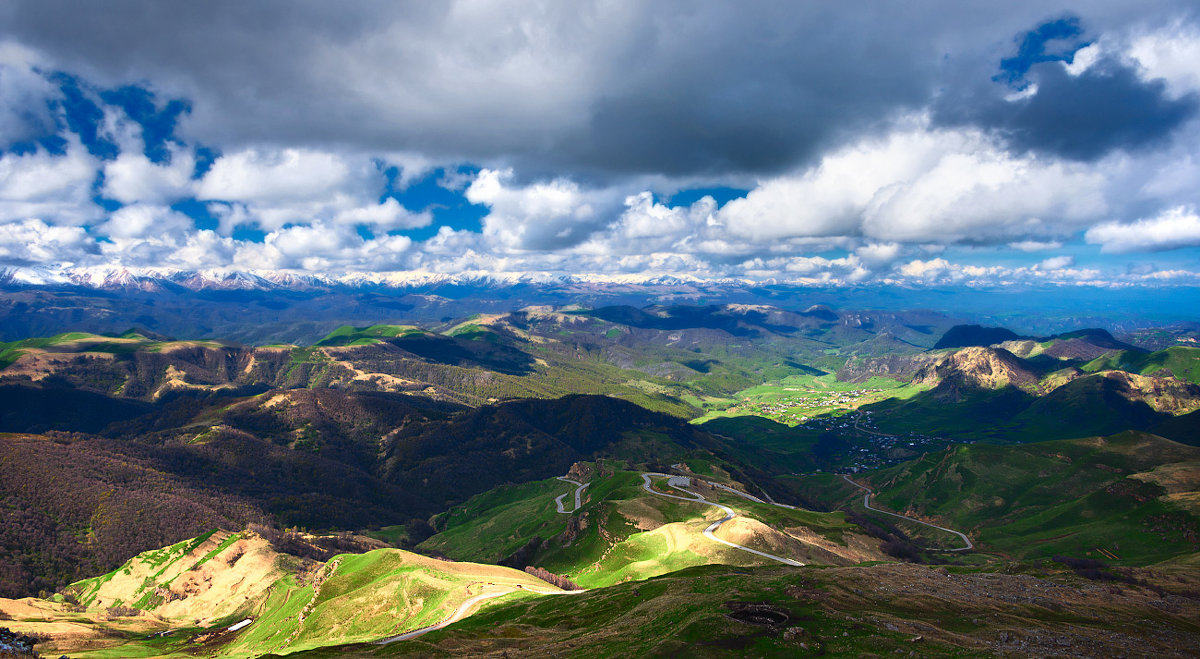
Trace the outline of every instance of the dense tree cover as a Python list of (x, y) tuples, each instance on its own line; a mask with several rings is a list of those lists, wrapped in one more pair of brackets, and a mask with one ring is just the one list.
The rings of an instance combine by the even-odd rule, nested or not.
[(381, 475), (387, 480), (436, 493), (440, 503), (447, 506), (506, 482), (523, 482), (563, 474), (577, 461), (593, 459), (625, 441), (630, 433), (657, 431), (666, 433), (674, 444), (682, 448), (699, 448), (699, 432), (674, 417), (654, 413), (627, 402), (600, 396), (570, 396), (553, 400), (524, 400), (470, 410), (445, 418), (412, 419), (402, 430), (387, 437), (381, 445)]
[(544, 568), (538, 567), (528, 566), (524, 568), (525, 572), (565, 590), (580, 590), (579, 586), (567, 578), (549, 571)]
[(217, 527), (238, 528), (251, 521), (264, 520), (264, 515), (246, 499), (207, 488), (165, 471), (151, 452), (126, 450), (128, 443), (88, 436), (56, 434), (51, 436), (9, 435), (0, 436), (0, 596), (19, 597), (54, 589), (73, 580), (105, 572), (131, 556)]
[(39, 432), (47, 430), (74, 430), (86, 432), (97, 432), (112, 422), (126, 420), (143, 415), (153, 410), (153, 406), (134, 400), (114, 399), (104, 395), (75, 388), (54, 378), (48, 378), (37, 385), (0, 385), (0, 432)]
[(717, 440), (676, 417), (652, 412), (626, 401), (600, 396), (570, 396), (559, 399), (530, 399), (472, 408), (402, 394), (308, 389), (270, 392), (258, 396), (180, 395), (153, 406), (149, 414), (108, 424), (102, 435), (51, 431), (42, 435), (0, 436), (0, 595), (26, 595), (110, 570), (135, 553), (169, 544), (216, 527), (240, 528), (247, 522), (330, 531), (406, 524), (419, 536), (427, 517), (503, 483), (536, 480), (566, 473), (573, 463), (608, 456), (666, 465), (698, 451), (710, 456)]

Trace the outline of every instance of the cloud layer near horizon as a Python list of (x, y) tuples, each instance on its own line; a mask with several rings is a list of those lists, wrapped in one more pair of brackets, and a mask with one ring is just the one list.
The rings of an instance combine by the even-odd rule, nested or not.
[(947, 1), (859, 10), (768, 2), (731, 6), (660, 2), (556, 3), (459, 2), (430, 4), (222, 3), (199, 6), (153, 2), (68, 5), (46, 0), (0, 6), (0, 266), (290, 269), (317, 272), (365, 271), (631, 273), (760, 278), (816, 283), (1200, 283), (1200, 122), (1198, 110), (1200, 25), (1186, 3), (1094, 4), (1078, 16), (1034, 2), (967, 8)]

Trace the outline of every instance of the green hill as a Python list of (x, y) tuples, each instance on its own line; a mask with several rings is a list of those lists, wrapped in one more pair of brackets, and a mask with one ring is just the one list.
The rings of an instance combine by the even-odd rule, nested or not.
[(326, 648), (298, 654), (304, 659), (331, 659), (337, 657), (448, 657), (452, 656), (591, 657), (637, 656), (674, 657), (920, 656), (924, 657), (1023, 656), (1182, 656), (1199, 641), (1196, 612), (1186, 591), (1197, 582), (1178, 570), (1157, 577), (1149, 570), (1132, 573), (1181, 605), (1168, 611), (1142, 587), (1116, 582), (1087, 582), (1054, 563), (1030, 572), (992, 573), (963, 569), (894, 564), (803, 569), (713, 566), (690, 568), (642, 582), (621, 584), (568, 598), (538, 598), (502, 603), (452, 626), (411, 641), (381, 648), (365, 645)]
[[(281, 552), (276, 541), (248, 530), (240, 533), (214, 532), (134, 557), (108, 575), (77, 582), (51, 600), (26, 600), (22, 606), (0, 599), (0, 608), (16, 612), (6, 624), (23, 633), (51, 633), (53, 650), (82, 658), (151, 657), (188, 657), (200, 650), (209, 657), (251, 658), (274, 652), (291, 652), (337, 644), (371, 641), (438, 623), (476, 596), (495, 596), (479, 604), (486, 607), (497, 601), (562, 592), (559, 588), (526, 573), (498, 566), (441, 561), (395, 549), (378, 549), (317, 560)], [(304, 539), (294, 538), (289, 542), (306, 546)], [(65, 625), (77, 633), (61, 635)]]
[[(640, 580), (687, 567), (715, 563), (749, 565), (773, 562), (714, 542), (703, 536), (704, 529), (721, 515), (712, 506), (660, 497), (645, 491), (640, 473), (614, 469), (612, 464), (601, 464), (598, 468), (586, 467), (590, 484), (584, 491), (583, 507), (571, 515), (558, 513), (553, 498), (575, 488), (556, 479), (501, 487), (480, 495), (432, 520), (438, 533), (421, 544), (419, 548), (463, 560), (544, 567), (586, 587), (599, 587), (630, 580)], [(883, 553), (840, 513), (819, 513), (760, 504), (710, 487), (703, 496), (738, 511), (743, 517), (720, 532), (727, 539), (805, 562), (819, 564), (847, 564), (883, 558)], [(723, 470), (714, 466), (708, 477), (723, 481)]]
[(1125, 378), (1094, 376), (1076, 379), (1035, 400), (1012, 419), (1013, 425), (1030, 440), (1040, 440), (1105, 435), (1128, 429), (1146, 429), (1169, 418), (1167, 414), (1160, 413), (1141, 400)]
[(1137, 476), (1163, 465), (1200, 460), (1200, 450), (1145, 433), (1127, 432), (1112, 437), (1043, 442), (1015, 446), (967, 445), (957, 447), (866, 476), (878, 491), (875, 501), (894, 511), (909, 511), (938, 519), (977, 538), (980, 549), (1018, 558), (1050, 557), (1056, 554), (1102, 557), (1101, 548), (1128, 563), (1145, 564), (1200, 550), (1200, 520), (1163, 498), (1168, 492), (1153, 480)]
[(1082, 370), (1090, 372), (1118, 369), (1145, 375), (1162, 375), (1165, 370), (1177, 378), (1196, 384), (1200, 384), (1200, 348), (1181, 346), (1173, 346), (1163, 350), (1151, 353), (1131, 351), (1117, 351), (1098, 358), (1082, 366)]
[(324, 346), (370, 345), (377, 343), (382, 339), (418, 334), (424, 334), (424, 331), (414, 326), (379, 324), (363, 327), (343, 326), (334, 330), (313, 345)]

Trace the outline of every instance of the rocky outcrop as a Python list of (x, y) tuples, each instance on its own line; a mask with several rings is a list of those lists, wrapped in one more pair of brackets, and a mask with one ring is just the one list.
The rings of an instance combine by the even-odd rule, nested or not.
[(904, 381), (911, 381), (918, 372), (925, 367), (938, 361), (943, 355), (939, 354), (921, 353), (906, 355), (890, 355), (879, 357), (851, 357), (837, 372), (837, 380), (847, 382), (861, 382), (875, 376), (884, 377)]
[(893, 355), (875, 358), (851, 358), (838, 372), (838, 379), (844, 381), (864, 381), (874, 376), (886, 377), (920, 384), (935, 385), (947, 383), (970, 388), (995, 389), (1010, 385), (1029, 391), (1036, 390), (1039, 377), (1022, 360), (1007, 350), (984, 347), (968, 347), (950, 352), (924, 353), (913, 355)]
[(999, 389), (1006, 386), (1014, 386), (1023, 390), (1033, 392), (1037, 390), (1038, 376), (1025, 367), (1020, 359), (1006, 350), (981, 347), (969, 347), (944, 355), (932, 364), (922, 367), (913, 375), (912, 382), (933, 385), (946, 382), (977, 389)]

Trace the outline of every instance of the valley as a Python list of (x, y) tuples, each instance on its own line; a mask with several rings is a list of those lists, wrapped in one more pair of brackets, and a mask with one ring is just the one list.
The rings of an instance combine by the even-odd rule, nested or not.
[[(335, 328), (310, 345), (249, 345), (217, 340), (179, 340), (136, 329), (114, 336), (78, 332), (6, 343), (0, 372), (0, 477), (6, 522), (0, 540), (0, 609), (10, 630), (46, 639), (37, 647), (75, 657), (502, 655), (608, 654), (613, 644), (651, 633), (663, 654), (686, 646), (702, 657), (735, 648), (769, 654), (890, 652), (920, 643), (923, 653), (1052, 652), (1057, 643), (1083, 644), (1096, 657), (1144, 642), (1131, 621), (1166, 606), (1155, 628), (1179, 639), (1157, 645), (1166, 656), (1196, 629), (1194, 560), (1200, 547), (1197, 350), (1185, 344), (1149, 351), (1098, 330), (1035, 338), (948, 324), (943, 336), (905, 330), (909, 317), (731, 305), (700, 307), (530, 308), (421, 325), (398, 323)], [(1090, 613), (1046, 619), (1043, 612), (1081, 606)], [(975, 616), (970, 624), (944, 612), (949, 605)]]

